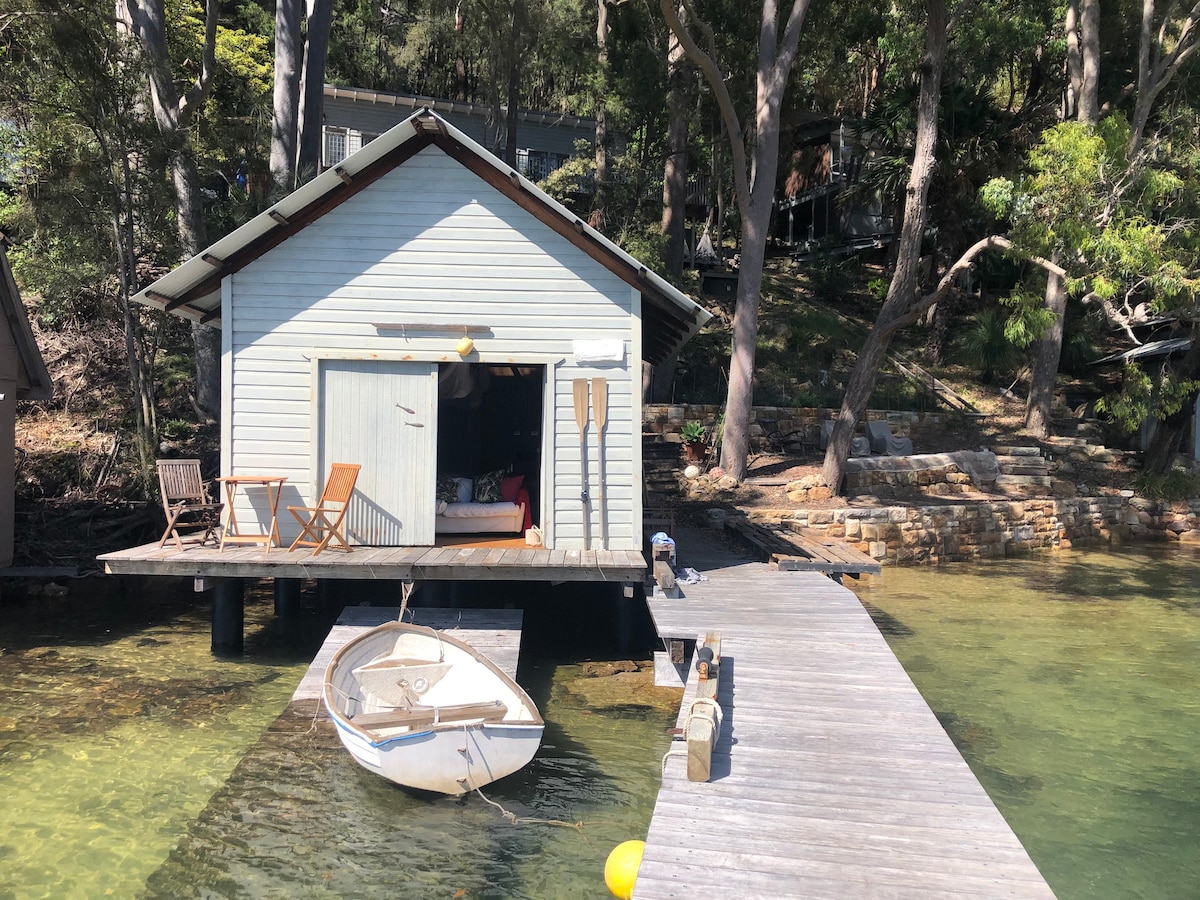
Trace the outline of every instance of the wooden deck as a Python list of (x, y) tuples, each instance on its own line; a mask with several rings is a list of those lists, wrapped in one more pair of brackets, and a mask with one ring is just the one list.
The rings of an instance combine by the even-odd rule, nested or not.
[[(518, 664), (523, 613), (519, 610), (411, 608), (406, 612), (405, 621), (438, 629), (465, 642), (493, 661), (507, 674), (515, 679)], [(344, 609), (303, 677), (288, 706), (296, 714), (311, 716), (320, 704), (325, 671), (335, 652), (350, 640), (368, 629), (397, 619), (399, 607), (351, 607)]]
[[(712, 630), (721, 633), (721, 670), (718, 697), (724, 716), (708, 783), (687, 781), (685, 744), (676, 740), (667, 760), (633, 897), (638, 898), (691, 898), (702, 892), (724, 897), (886, 898), (943, 896), (1048, 897), (1054, 896), (1018, 840), (925, 703), (857, 598), (848, 590), (817, 573), (786, 573), (740, 558), (703, 533), (683, 530), (676, 536), (680, 563), (700, 570), (710, 581), (682, 586), (685, 597), (649, 601), (661, 637), (695, 639)], [(692, 666), (678, 725), (683, 726), (698, 683)]]
[(462, 539), (434, 547), (356, 547), (353, 552), (327, 550), (314, 557), (308, 550), (289, 552), (282, 548), (224, 549), (191, 545), (180, 551), (170, 545), (160, 548), (154, 543), (99, 556), (107, 573), (119, 575), (168, 575), (201, 578), (242, 577), (259, 578), (360, 579), (435, 581), (462, 580), (642, 582), (647, 566), (641, 552), (620, 550), (551, 550), (514, 546), (509, 542), (488, 542), (482, 547)]

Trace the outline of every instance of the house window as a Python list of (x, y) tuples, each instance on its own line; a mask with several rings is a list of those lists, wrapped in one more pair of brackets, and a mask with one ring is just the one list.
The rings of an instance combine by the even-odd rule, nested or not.
[(533, 181), (540, 181), (565, 164), (568, 159), (567, 155), (529, 149), (517, 149), (517, 167), (519, 172)]
[(325, 126), (323, 130), (323, 149), (322, 168), (329, 168), (341, 162), (348, 156), (358, 151), (364, 145), (374, 139), (377, 135), (345, 128)]

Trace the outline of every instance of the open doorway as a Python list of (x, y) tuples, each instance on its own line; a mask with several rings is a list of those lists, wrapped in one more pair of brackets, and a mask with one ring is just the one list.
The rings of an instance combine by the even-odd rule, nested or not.
[(437, 473), (438, 477), (438, 513), (434, 530), (440, 535), (521, 536), (531, 525), (540, 525), (540, 516), (545, 366), (456, 362), (439, 365)]

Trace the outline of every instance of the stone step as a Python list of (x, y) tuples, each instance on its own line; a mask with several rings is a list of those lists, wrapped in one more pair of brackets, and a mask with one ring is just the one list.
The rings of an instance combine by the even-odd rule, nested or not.
[(1044, 456), (1019, 455), (1006, 455), (996, 454), (996, 459), (999, 465), (1046, 465), (1048, 462)]
[(1049, 469), (1048, 465), (1001, 464), (999, 468), (1002, 475), (1023, 476), (1049, 476)]
[(1022, 457), (1042, 457), (1042, 448), (1039, 446), (1031, 446), (997, 445), (992, 448), (993, 453), (999, 457), (1003, 456)]
[(1003, 474), (997, 477), (994, 488), (1003, 493), (1010, 496), (1045, 496), (1051, 493), (1053, 479), (1047, 476), (1007, 475)]

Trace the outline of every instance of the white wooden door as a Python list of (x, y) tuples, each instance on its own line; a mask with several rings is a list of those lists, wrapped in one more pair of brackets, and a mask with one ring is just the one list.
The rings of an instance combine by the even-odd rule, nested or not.
[(365, 360), (324, 360), (320, 366), (321, 414), (319, 464), (322, 479), (333, 462), (361, 464), (354, 501), (347, 515), (348, 535), (355, 543), (379, 546), (425, 546), (434, 544), (437, 408), (437, 367), (435, 363)]

